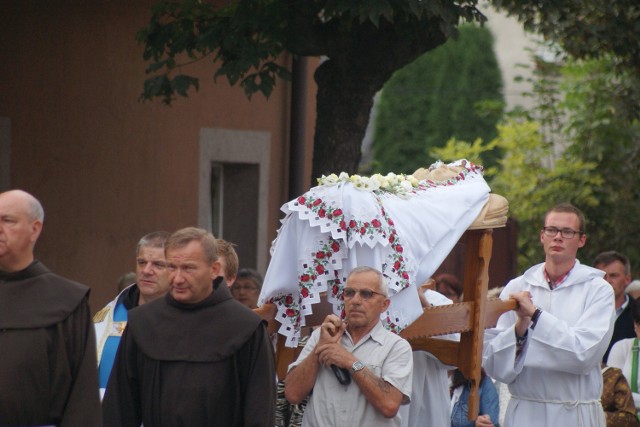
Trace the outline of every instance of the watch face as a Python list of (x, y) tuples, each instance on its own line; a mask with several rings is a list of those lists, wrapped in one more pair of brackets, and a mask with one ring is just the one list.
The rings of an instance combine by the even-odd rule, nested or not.
[(352, 366), (352, 371), (353, 373), (363, 369), (364, 368), (364, 364), (360, 361), (356, 361)]

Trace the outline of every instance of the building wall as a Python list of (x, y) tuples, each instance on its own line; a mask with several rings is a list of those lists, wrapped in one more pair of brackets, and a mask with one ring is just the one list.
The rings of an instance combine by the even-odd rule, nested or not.
[(531, 55), (537, 48), (535, 35), (525, 32), (521, 23), (514, 17), (509, 16), (504, 12), (498, 12), (484, 0), (480, 5), (480, 9), (487, 18), (487, 26), (494, 37), (494, 48), (502, 74), (503, 82), (503, 92), (507, 109), (511, 110), (517, 107), (530, 108), (534, 105), (531, 97), (524, 96), (523, 93), (531, 91), (532, 87), (528, 79), (532, 78), (532, 67)]
[[(198, 225), (200, 152), (201, 132), (204, 128), (263, 132), (268, 135), (270, 157), (268, 174), (267, 237), (262, 239), (265, 253), (278, 225), (280, 205), (288, 198), (287, 185), (290, 85), (280, 82), (268, 101), (258, 94), (248, 101), (240, 87), (230, 87), (225, 79), (212, 80), (214, 69), (206, 60), (183, 71), (201, 78), (200, 91), (167, 107), (159, 102), (138, 102), (145, 76), (142, 47), (135, 42), (135, 33), (148, 22), (152, 1), (96, 0), (82, 2), (63, 0), (0, 0), (0, 105), (1, 141), (11, 141), (0, 146), (0, 172), (8, 171), (8, 178), (0, 181), (5, 188), (21, 188), (35, 195), (43, 204), (46, 214), (44, 231), (36, 247), (36, 256), (56, 272), (92, 287), (91, 305), (94, 311), (115, 295), (118, 276), (134, 269), (134, 250), (138, 239), (148, 232), (160, 229), (172, 231), (185, 226)], [(313, 86), (309, 92), (309, 128), (313, 129), (315, 91)]]

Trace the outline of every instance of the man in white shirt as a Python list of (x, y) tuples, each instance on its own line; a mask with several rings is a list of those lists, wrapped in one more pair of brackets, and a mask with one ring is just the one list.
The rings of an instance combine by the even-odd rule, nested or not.
[[(357, 267), (350, 273), (343, 291), (345, 318), (344, 322), (335, 315), (327, 316), (321, 327), (314, 331), (299, 357), (291, 366), (285, 381), (285, 396), (292, 404), (297, 404), (310, 394), (309, 401), (303, 417), (302, 427), (347, 426), (400, 426), (399, 406), (410, 402), (411, 392), (412, 368), (412, 352), (409, 342), (383, 328), (380, 317), (390, 304), (384, 279), (380, 272), (370, 267)], [(331, 366), (349, 370), (350, 380), (339, 382)]]
[(496, 380), (508, 384), (512, 396), (507, 409), (504, 426), (560, 426), (605, 427), (605, 418), (601, 403), (602, 377), (600, 369), (600, 362), (612, 335), (614, 318), (614, 297), (612, 288), (603, 278), (602, 271), (580, 264), (576, 258), (577, 252), (586, 242), (584, 217), (577, 208), (569, 204), (559, 204), (546, 213), (540, 237), (545, 253), (545, 262), (532, 267), (521, 276), (508, 283), (501, 295), (502, 299), (513, 298), (519, 302), (518, 310), (502, 314), (495, 329), (486, 330), (483, 354), (483, 365), (487, 373)]

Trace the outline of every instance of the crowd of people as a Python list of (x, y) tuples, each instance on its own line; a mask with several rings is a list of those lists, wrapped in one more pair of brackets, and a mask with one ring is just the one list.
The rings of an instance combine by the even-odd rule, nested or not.
[[(264, 320), (255, 313), (263, 279), (255, 269), (242, 268), (233, 244), (190, 226), (173, 232), (157, 231), (142, 236), (135, 249), (135, 270), (128, 283), (120, 284), (116, 297), (92, 317), (88, 304), (89, 288), (54, 274), (34, 257), (34, 247), (44, 225), (44, 211), (38, 200), (22, 190), (0, 192), (0, 345), (4, 352), (0, 366), (0, 425), (5, 426), (312, 426), (558, 426), (640, 426), (636, 409), (640, 403), (638, 366), (640, 327), (640, 305), (626, 292), (632, 279), (629, 259), (614, 250), (601, 253), (590, 267), (577, 261), (577, 252), (587, 241), (584, 216), (571, 204), (559, 204), (545, 213), (539, 237), (546, 259), (509, 283), (501, 290), (500, 298), (517, 300), (517, 308), (500, 316), (496, 327), (485, 330), (478, 416), (468, 418), (469, 382), (455, 366), (447, 366), (427, 352), (413, 351), (407, 341), (383, 327), (380, 317), (390, 304), (386, 281), (378, 266), (358, 266), (349, 273), (343, 290), (344, 316), (330, 315), (308, 335), (284, 378), (278, 378), (275, 369), (275, 347)], [(433, 289), (418, 289), (424, 307), (460, 302), (463, 286), (455, 275), (446, 274), (435, 277)], [(442, 338), (459, 341), (457, 333)]]

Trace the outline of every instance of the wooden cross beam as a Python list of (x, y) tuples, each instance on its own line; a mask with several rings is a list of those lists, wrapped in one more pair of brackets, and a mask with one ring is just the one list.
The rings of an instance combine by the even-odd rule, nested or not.
[[(431, 353), (444, 363), (458, 367), (466, 378), (470, 380), (470, 391), (468, 412), (469, 420), (476, 419), (479, 409), (479, 388), (481, 377), (481, 370), (484, 329), (495, 326), (500, 315), (517, 307), (514, 300), (503, 301), (499, 299), (486, 300), (489, 282), (488, 271), (492, 250), (492, 229), (468, 230), (459, 241), (465, 246), (465, 262), (463, 292), (463, 302), (451, 305), (425, 308), (423, 315), (402, 331), (400, 335), (409, 341), (414, 350), (423, 350)], [(460, 342), (439, 339), (430, 337), (457, 332), (461, 334)]]

